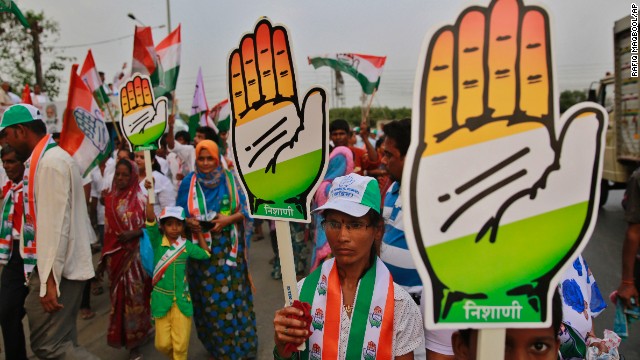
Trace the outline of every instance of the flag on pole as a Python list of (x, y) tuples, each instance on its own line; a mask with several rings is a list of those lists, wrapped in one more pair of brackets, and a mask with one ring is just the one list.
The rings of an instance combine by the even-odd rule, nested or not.
[(229, 131), (231, 122), (231, 106), (227, 98), (214, 106), (210, 111), (210, 117), (213, 121), (217, 128), (220, 132), (224, 132)]
[(137, 72), (143, 75), (149, 75), (153, 83), (157, 66), (157, 55), (154, 47), (151, 27), (141, 27), (135, 26), (132, 68), (132, 74)]
[[(179, 26), (157, 45), (155, 49), (158, 58), (157, 65), (157, 79), (151, 78), (154, 89), (154, 93), (156, 97), (165, 95), (175, 91), (178, 76), (180, 67), (181, 43), (181, 26)], [(173, 103), (170, 100), (170, 106)]]
[(25, 17), (21, 11), (17, 6), (14, 1), (10, 0), (3, 0), (5, 1), (0, 1), (0, 12), (9, 12), (15, 15), (17, 19), (25, 28), (29, 29), (30, 25)]
[(24, 84), (26, 85), (24, 86), (21, 98), (21, 103), (34, 105), (33, 104), (33, 101), (32, 103), (30, 88), (28, 84)]
[(207, 121), (208, 117), (207, 115), (208, 109), (205, 92), (204, 85), (201, 68), (199, 68), (195, 86), (194, 98), (193, 99), (191, 111), (189, 119), (189, 132), (192, 138), (195, 136), (195, 131), (197, 127), (202, 126), (210, 126)]
[(322, 66), (328, 66), (338, 71), (341, 71), (351, 75), (362, 85), (363, 92), (370, 95), (379, 87), (380, 79), (386, 59), (386, 56), (383, 57), (370, 55), (350, 53), (340, 53), (336, 54), (327, 54), (320, 56), (308, 57), (309, 64), (313, 65), (316, 69)]
[(78, 64), (73, 64), (71, 72), (70, 85), (67, 103), (59, 145), (71, 155), (79, 166), (83, 176), (88, 175), (92, 169), (111, 154), (112, 148), (111, 143), (103, 114), (96, 101), (91, 91), (77, 74)]
[(91, 50), (89, 49), (86, 57), (80, 72), (80, 77), (87, 86), (92, 93), (98, 104), (100, 108), (104, 111), (106, 108), (106, 104), (110, 101), (108, 96), (103, 86), (102, 80), (100, 79), (99, 74), (95, 65)]

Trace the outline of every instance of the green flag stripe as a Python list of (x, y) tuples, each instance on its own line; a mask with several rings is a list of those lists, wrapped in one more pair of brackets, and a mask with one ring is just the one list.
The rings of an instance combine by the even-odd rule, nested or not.
[(377, 260), (372, 265), (362, 279), (361, 279), (355, 303), (353, 310), (351, 328), (349, 334), (348, 346), (345, 359), (359, 359), (362, 357), (363, 345), (366, 329), (368, 317), (375, 285), (376, 271)]
[(311, 58), (310, 61), (312, 65), (316, 68), (323, 66), (327, 66), (332, 68), (336, 70), (344, 72), (354, 77), (359, 82), (362, 87), (363, 91), (367, 94), (372, 94), (374, 90), (378, 88), (380, 82), (380, 78), (375, 82), (370, 82), (368, 78), (362, 74), (358, 72), (355, 68), (341, 61), (335, 59), (327, 58)]

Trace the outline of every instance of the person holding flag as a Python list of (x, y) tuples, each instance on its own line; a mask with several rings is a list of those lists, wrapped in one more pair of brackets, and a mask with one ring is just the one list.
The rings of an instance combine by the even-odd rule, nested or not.
[(15, 149), (19, 159), (25, 162), (24, 186), (26, 190), (24, 201), (25, 220), (23, 225), (21, 251), (25, 265), (25, 274), (28, 280), (29, 292), (25, 301), (25, 308), (29, 322), (31, 348), (38, 358), (60, 358), (97, 359), (77, 343), (76, 323), (84, 282), (94, 276), (90, 245), (90, 240), (95, 236), (88, 215), (80, 170), (76, 163), (67, 152), (57, 145), (46, 131), (41, 112), (33, 105), (17, 104), (8, 108), (0, 122), (0, 132), (4, 134), (7, 143)]

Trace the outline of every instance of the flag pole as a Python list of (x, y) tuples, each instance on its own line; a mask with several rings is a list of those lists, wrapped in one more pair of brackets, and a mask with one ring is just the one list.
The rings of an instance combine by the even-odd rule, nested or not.
[(489, 360), (502, 357), (505, 352), (505, 346), (506, 328), (498, 328), (496, 329), (482, 329), (478, 330), (478, 340), (477, 353), (476, 355), (478, 360)]
[(146, 179), (151, 183), (151, 187), (148, 190), (148, 198), (150, 204), (156, 204), (155, 198), (155, 194), (154, 190), (155, 186), (153, 176), (152, 162), (150, 150), (144, 150), (143, 152), (144, 154)]
[(120, 143), (122, 143), (122, 137), (120, 133), (119, 125), (115, 123), (115, 118), (111, 109), (108, 103), (106, 103), (104, 104), (106, 108), (112, 123), (116, 131), (117, 137)]
[[(291, 306), (295, 300), (299, 300), (299, 296), (296, 277), (295, 262), (293, 254), (292, 241), (289, 222), (280, 220), (274, 220), (275, 226), (281, 270), (285, 303), (286, 306)], [(297, 347), (299, 351), (305, 350), (305, 342), (304, 342)]]
[(371, 95), (369, 99), (369, 102), (365, 112), (362, 120), (363, 122), (367, 122), (367, 118), (368, 118), (373, 99), (377, 91), (377, 88), (375, 88)]

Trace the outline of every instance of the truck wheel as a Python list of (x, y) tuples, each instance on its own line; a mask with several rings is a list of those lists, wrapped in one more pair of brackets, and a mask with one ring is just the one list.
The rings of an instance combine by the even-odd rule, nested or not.
[(599, 206), (601, 207), (605, 205), (608, 199), (608, 198), (610, 187), (609, 181), (605, 179), (602, 179), (600, 185), (600, 197)]

